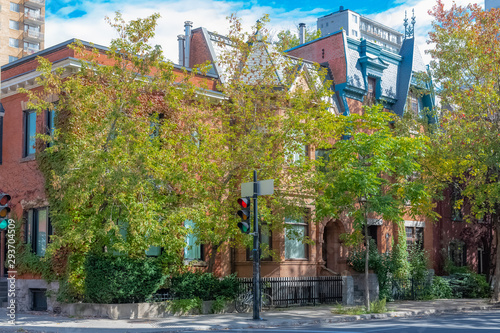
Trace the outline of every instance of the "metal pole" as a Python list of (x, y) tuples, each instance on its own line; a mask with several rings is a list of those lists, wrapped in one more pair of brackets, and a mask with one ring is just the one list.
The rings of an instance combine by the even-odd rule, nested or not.
[(257, 201), (259, 189), (258, 188), (257, 176), (257, 172), (258, 171), (254, 170), (254, 192), (253, 196), (254, 206), (254, 215), (253, 252), (253, 320), (260, 320), (260, 266), (259, 235), (258, 214), (258, 210)]

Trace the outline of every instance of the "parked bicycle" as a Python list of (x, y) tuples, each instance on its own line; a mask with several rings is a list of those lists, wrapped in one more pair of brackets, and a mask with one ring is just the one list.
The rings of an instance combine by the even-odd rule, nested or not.
[[(247, 292), (238, 296), (235, 301), (235, 307), (236, 311), (240, 313), (245, 312), (249, 312), (253, 307), (253, 291), (251, 290)], [(261, 311), (266, 311), (270, 310), (273, 306), (273, 300), (271, 296), (265, 293), (261, 293)]]

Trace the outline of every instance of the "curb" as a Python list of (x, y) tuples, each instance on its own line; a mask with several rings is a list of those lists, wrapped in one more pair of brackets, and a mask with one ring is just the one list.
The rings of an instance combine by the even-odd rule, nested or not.
[(164, 333), (173, 333), (187, 331), (205, 331), (218, 330), (241, 329), (261, 329), (279, 327), (294, 327), (306, 325), (312, 325), (324, 323), (334, 323), (351, 322), (378, 319), (379, 320), (394, 318), (405, 318), (419, 316), (428, 316), (457, 313), (469, 311), (479, 311), (492, 310), (497, 309), (492, 305), (481, 305), (483, 306), (459, 307), (440, 309), (412, 310), (406, 311), (397, 311), (379, 314), (374, 314), (339, 316), (323, 319), (306, 319), (288, 320), (284, 319), (274, 320), (270, 320), (265, 323), (250, 323), (247, 325), (241, 324), (218, 325), (207, 327), (203, 326), (197, 327), (176, 328), (172, 327), (154, 327), (165, 329)]

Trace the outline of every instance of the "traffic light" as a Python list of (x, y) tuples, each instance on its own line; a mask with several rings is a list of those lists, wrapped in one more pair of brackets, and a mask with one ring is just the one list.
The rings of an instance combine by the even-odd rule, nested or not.
[(241, 232), (247, 234), (250, 232), (251, 225), (250, 220), (250, 207), (251, 203), (250, 198), (246, 197), (248, 198), (242, 198), (238, 199), (238, 203), (241, 207), (243, 209), (240, 209), (237, 213), (241, 220), (237, 225)]
[(0, 230), (6, 230), (8, 226), (8, 219), (6, 219), (6, 218), (8, 214), (11, 210), (9, 206), (8, 205), (11, 199), (11, 196), (7, 194), (1, 192), (0, 197)]

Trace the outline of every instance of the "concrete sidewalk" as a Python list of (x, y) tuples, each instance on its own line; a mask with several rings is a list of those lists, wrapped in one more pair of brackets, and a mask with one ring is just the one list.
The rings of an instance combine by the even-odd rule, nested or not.
[(263, 321), (253, 321), (251, 313), (244, 314), (234, 313), (228, 314), (188, 316), (153, 319), (117, 320), (98, 318), (70, 318), (58, 315), (49, 314), (45, 312), (35, 313), (34, 312), (17, 314), (15, 326), (9, 325), (4, 308), (0, 314), (0, 332), (98, 332), (102, 333), (117, 332), (177, 332), (187, 330), (240, 329), (247, 328), (289, 327), (310, 324), (330, 323), (374, 319), (384, 319), (394, 317), (405, 317), (458, 312), (463, 311), (475, 311), (492, 309), (493, 305), (482, 299), (457, 299), (455, 300), (416, 301), (405, 301), (388, 303), (389, 312), (384, 314), (378, 314), (351, 316), (347, 315), (335, 315), (331, 313), (332, 306), (301, 307), (278, 309), (262, 313)]

